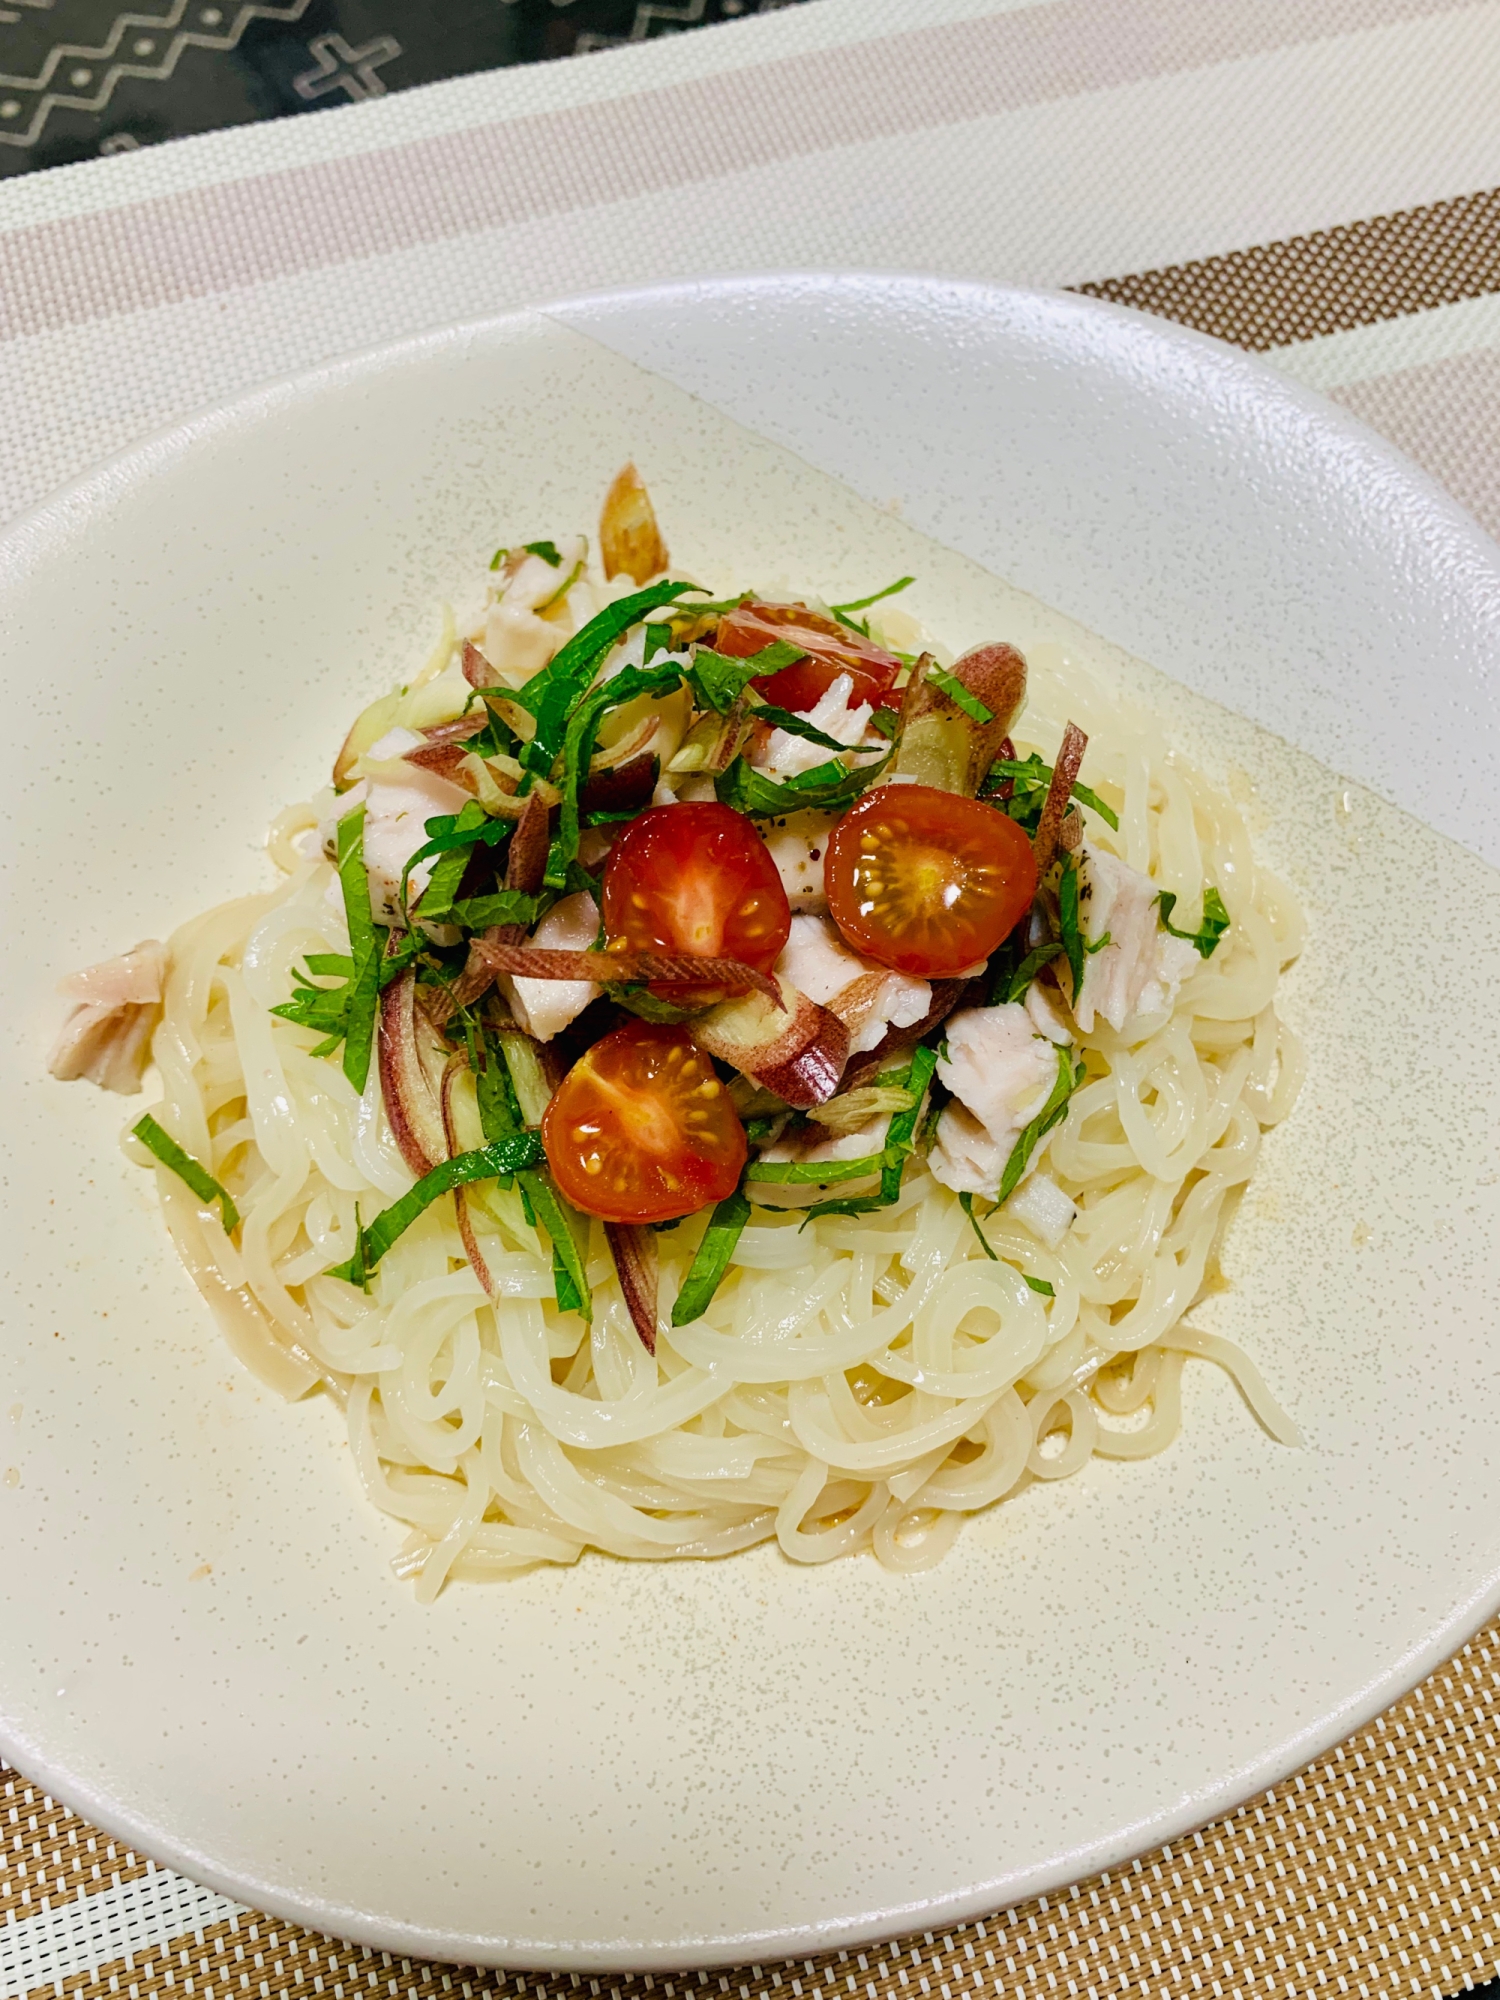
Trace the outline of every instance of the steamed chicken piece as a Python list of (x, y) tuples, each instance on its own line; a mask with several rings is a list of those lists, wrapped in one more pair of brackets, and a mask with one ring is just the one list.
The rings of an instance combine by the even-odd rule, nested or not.
[(1054, 1249), (1060, 1244), (1078, 1213), (1076, 1204), (1049, 1174), (1034, 1171), (1024, 1179), (1007, 1200), (1003, 1213), (1023, 1222), (1039, 1240)]
[(548, 664), (560, 648), (607, 605), (633, 592), (637, 585), (625, 571), (605, 579), (587, 569), (587, 538), (577, 536), (560, 539), (554, 545), (561, 561), (554, 567), (545, 557), (521, 548), (510, 553), (492, 579), (493, 598), (485, 614), (481, 649), (502, 680), (515, 687), (523, 684)]
[(49, 1073), (59, 1080), (87, 1080), (121, 1095), (140, 1091), (152, 1035), (160, 1015), (167, 961), (165, 945), (148, 939), (123, 955), (65, 978), (57, 990), (75, 1003), (48, 1057)]
[(774, 968), (810, 999), (838, 1014), (850, 1029), (850, 1056), (876, 1048), (889, 1029), (914, 1026), (932, 1007), (930, 983), (884, 968), (850, 949), (831, 919), (823, 916), (793, 915), (789, 939)]
[[(337, 800), (335, 819), (342, 818), (362, 802), (366, 810), (362, 849), (369, 878), (372, 909), (376, 923), (390, 925), (400, 921), (399, 888), (407, 861), (427, 842), (426, 821), (440, 815), (457, 815), (472, 796), (461, 787), (418, 766), (401, 765), (399, 775), (364, 778)], [(395, 763), (426, 740), (415, 732), (399, 727), (387, 731), (365, 755), (369, 763)], [(434, 861), (429, 859), (412, 870), (408, 886), (408, 903), (414, 905), (430, 879)], [(325, 851), (333, 846), (332, 827), (325, 834)]]
[(1072, 1012), (1084, 1033), (1092, 1032), (1097, 1015), (1119, 1032), (1135, 1014), (1164, 1012), (1174, 1004), (1179, 987), (1199, 961), (1194, 946), (1160, 929), (1156, 904), (1158, 891), (1149, 878), (1106, 850), (1084, 843), (1079, 852), (1079, 917), (1084, 936), (1090, 944), (1109, 933), (1110, 943), (1087, 959), (1082, 989)]
[[(496, 983), (507, 997), (518, 1024), (538, 1041), (548, 1042), (570, 1024), (602, 992), (599, 985), (586, 981), (529, 979), (502, 975)], [(582, 951), (593, 948), (599, 932), (599, 909), (591, 896), (584, 891), (560, 900), (542, 920), (530, 941), (535, 947), (552, 950)]]
[(1036, 1032), (1058, 1046), (1068, 1046), (1072, 1041), (1073, 1035), (1066, 1003), (1057, 988), (1037, 977), (1027, 989), (1023, 1003)]
[[(947, 1053), (937, 1061), (937, 1076), (957, 1100), (940, 1115), (929, 1166), (936, 1179), (957, 1192), (971, 1192), (993, 1199), (1020, 1131), (1041, 1111), (1058, 1078), (1058, 1057), (1053, 1043), (1037, 1033), (1023, 1003), (1014, 1002), (994, 1007), (963, 1009), (949, 1017), (945, 1027)], [(1035, 1164), (1042, 1147), (1031, 1157)]]
[(762, 824), (766, 846), (778, 870), (795, 921), (798, 914), (821, 915), (827, 911), (823, 864), (829, 836), (837, 823), (838, 815), (815, 810), (807, 810)]
[[(848, 748), (863, 742), (873, 709), (867, 702), (850, 706), (854, 683), (851, 675), (839, 674), (804, 718), (807, 722)], [(778, 783), (827, 763), (837, 753), (777, 727), (751, 760), (755, 769)]]
[(584, 581), (580, 578), (560, 597), (586, 555), (586, 541), (580, 536), (565, 539), (555, 545), (562, 562), (555, 567), (540, 555), (517, 550), (504, 562), (498, 595), (487, 609), (482, 649), (489, 662), (511, 685), (519, 685), (546, 666), (575, 628), (569, 599)]
[(797, 1134), (782, 1137), (762, 1149), (760, 1157), (767, 1162), (831, 1163), (859, 1159), (878, 1154), (885, 1144), (892, 1114), (886, 1113), (877, 1116), (863, 1125), (844, 1133), (822, 1133), (822, 1128), (816, 1126)]
[(1180, 988), (1202, 962), (1194, 945), (1163, 931), (1158, 934), (1149, 975), (1136, 1002), (1135, 1014), (1139, 1016), (1169, 1013), (1175, 1004)]

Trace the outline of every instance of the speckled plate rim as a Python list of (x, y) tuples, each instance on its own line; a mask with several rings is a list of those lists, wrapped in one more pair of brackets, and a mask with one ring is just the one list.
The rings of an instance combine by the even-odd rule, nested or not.
[[(955, 303), (979, 313), (1021, 314), (1040, 329), (1057, 316), (1092, 326), (1170, 395), (1174, 370), (1245, 415), (1306, 446), (1308, 465), (1363, 469), (1379, 484), (1379, 501), (1360, 523), (1364, 533), (1387, 526), (1398, 569), (1429, 559), (1432, 587), (1446, 596), (1450, 630), (1477, 660), (1494, 659), (1500, 589), (1500, 551), (1434, 483), (1361, 424), (1221, 344), (1097, 302), (931, 280), (810, 274), (610, 293), (541, 309), (703, 395), (725, 359), (721, 317), (745, 300), (800, 309), (814, 296), (857, 308), (871, 292), (888, 294), (908, 316), (936, 297), (938, 323), (950, 319)], [(709, 1966), (788, 1956), (959, 1922), (1109, 1867), (1203, 1825), (1275, 1783), (1388, 1707), (1442, 1662), (1500, 1607), (1499, 1572), (1480, 1578), (1451, 1614), (1274, 1755), (1228, 1773), (1221, 1784), (1185, 1796), (1176, 1808), (1085, 1842), (1053, 1864), (913, 1903), (890, 1903), (847, 1920), (705, 1940), (702, 1949), (628, 1943), (602, 1950), (536, 1942), (497, 1958), (483, 1937), (439, 1934), (220, 1868), (209, 1853), (124, 1810), (15, 1729), (0, 1707), (0, 1750), (51, 1794), (104, 1830), (206, 1885), (299, 1923), (391, 1951), (461, 1963), (499, 1963), (581, 1971)], [(14, 586), (90, 513), (191, 452), (230, 439), (344, 384), (374, 379), (393, 365), (440, 354), (485, 329), (536, 317), (526, 313), (435, 332), (308, 371), (201, 414), (121, 453), (0, 532), (0, 587)], [(1457, 710), (1475, 761), (1500, 783), (1500, 740), (1493, 723), (1493, 687), (1462, 667), (1455, 677), (1441, 735)], [(1449, 830), (1477, 849), (1496, 849), (1494, 819), (1465, 807)], [(695, 307), (711, 307), (699, 353), (683, 366), (680, 336)], [(1414, 733), (1439, 724), (1430, 707), (1413, 701), (1405, 715)], [(865, 467), (829, 467), (859, 489)], [(948, 527), (942, 537), (969, 554), (965, 537)], [(642, 333), (656, 322), (663, 328), (657, 351)], [(1043, 589), (1020, 561), (1014, 565), (1029, 589)], [(815, 464), (815, 427), (803, 439)], [(1401, 804), (1400, 783), (1379, 785)], [(727, 392), (721, 405), (746, 422)], [(1369, 762), (1345, 753), (1344, 769)]]

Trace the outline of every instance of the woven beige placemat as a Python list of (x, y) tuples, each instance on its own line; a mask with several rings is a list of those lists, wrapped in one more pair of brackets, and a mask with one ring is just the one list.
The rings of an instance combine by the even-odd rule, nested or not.
[[(1226, 1819), (1126, 1867), (956, 1929), (785, 1964), (708, 1973), (593, 1977), (479, 1971), (401, 1960), (246, 1911), (55, 1983), (58, 1994), (142, 1996), (177, 1989), (197, 2000), (240, 2000), (240, 1996), (474, 1996), (499, 1994), (561, 2000), (586, 1988), (594, 2000), (678, 2000), (694, 1993), (899, 2000), (979, 1994), (1076, 1996), (1076, 2000), (1169, 2000), (1204, 1994), (1242, 2000), (1293, 2000), (1322, 1991), (1372, 2000), (1449, 1994), (1500, 1971), (1500, 1830), (1495, 1821), (1500, 1759), (1500, 1621), (1494, 1622), (1409, 1697), (1345, 1744)], [(149, 1874), (152, 1867), (56, 1806), (6, 1767), (0, 1767), (0, 1918), (26, 1916)]]
[(1391, 213), (1186, 264), (1075, 286), (1080, 292), (1166, 317), (1246, 348), (1263, 351), (1472, 299), (1500, 290), (1500, 189), (1490, 189), (1455, 199)]
[[(831, 1996), (1063, 1995), (1095, 2000), (1206, 1994), (1277, 2000), (1323, 1991), (1369, 1997), (1446, 1995), (1500, 1971), (1500, 1741), (1493, 1713), (1500, 1684), (1500, 1620), (1383, 1717), (1302, 1773), (1204, 1831), (1119, 1870), (968, 1926), (791, 1964), (672, 1976), (596, 1977), (491, 1973), (414, 1963), (329, 1940), (204, 1893), (108, 1840), (0, 1764), (0, 1998), (43, 1991), (138, 1996), (174, 1991), (208, 2000), (280, 1995), (526, 1994), (535, 2000), (704, 1994)], [(1198, 260), (1080, 284), (1077, 289), (1159, 313), (1254, 348), (1322, 385), (1419, 457), (1493, 528), (1500, 529), (1500, 343), (1450, 314), (1465, 305), (1500, 306), (1500, 194), (1492, 189)], [(1388, 324), (1396, 342), (1320, 378), (1297, 344), (1367, 336)]]

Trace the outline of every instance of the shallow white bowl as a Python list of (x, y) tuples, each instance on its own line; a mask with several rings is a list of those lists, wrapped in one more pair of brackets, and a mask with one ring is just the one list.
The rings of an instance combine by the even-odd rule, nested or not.
[[(631, 1566), (599, 1559), (416, 1607), (384, 1567), (394, 1537), (360, 1500), (326, 1405), (279, 1406), (228, 1361), (168, 1250), (148, 1185), (115, 1151), (120, 1107), (41, 1076), (57, 976), (263, 878), (257, 843), (271, 810), (316, 785), (353, 706), (404, 673), (506, 529), (586, 524), (608, 471), (671, 440), (663, 514), (698, 493), (697, 539), (777, 549), (769, 495), (784, 498), (785, 572), (809, 546), (846, 550), (838, 582), (878, 584), (827, 474), (1341, 770), (1490, 861), (1500, 859), (1500, 553), (1423, 477), (1330, 407), (1217, 345), (1093, 303), (916, 280), (784, 278), (604, 298), (419, 340), (273, 388), (122, 457), (0, 539), (0, 629), (8, 720), (3, 769), (5, 1252), (1, 1501), (0, 1748), (37, 1781), (134, 1847), (256, 1906), (414, 1956), (580, 1969), (758, 1960), (963, 1918), (1113, 1864), (1229, 1809), (1375, 1714), (1452, 1650), (1500, 1602), (1500, 1385), (1492, 1137), (1481, 1120), (1417, 1189), (1395, 1186), (1391, 1298), (1300, 1325), (1292, 1268), (1281, 1323), (1262, 1331), (1315, 1448), (1273, 1451), (1219, 1381), (1192, 1380), (1186, 1436), (1166, 1458), (1036, 1490), (998, 1531), (975, 1527), (936, 1573), (894, 1579), (867, 1559), (803, 1573), (764, 1549), (717, 1565)], [(1401, 1107), (1362, 1105), (1400, 1182)], [(739, 438), (717, 410), (803, 458), (807, 473)], [(1484, 937), (1463, 941), (1472, 978), (1500, 973)]]

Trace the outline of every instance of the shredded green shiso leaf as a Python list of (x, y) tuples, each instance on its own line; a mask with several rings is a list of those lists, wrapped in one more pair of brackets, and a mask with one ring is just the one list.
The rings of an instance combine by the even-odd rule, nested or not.
[[(889, 747), (847, 746), (802, 715), (765, 699), (757, 687), (807, 655), (793, 640), (774, 639), (749, 658), (723, 654), (697, 636), (750, 597), (708, 600), (692, 585), (662, 580), (620, 598), (590, 618), (525, 685), (475, 689), (486, 719), (462, 744), (480, 757), (510, 757), (520, 764), (520, 798), (542, 781), (556, 789), (555, 829), (540, 890), (504, 888), (505, 851), (516, 823), (472, 798), (455, 814), (434, 816), (402, 875), (398, 898), (405, 929), (376, 927), (363, 848), (364, 806), (345, 813), (337, 824), (337, 869), (350, 939), (349, 953), (311, 953), (292, 974), (293, 995), (271, 1011), (318, 1036), (312, 1054), (330, 1057), (342, 1044), (344, 1073), (361, 1093), (369, 1078), (382, 988), (411, 965), (424, 986), (450, 987), (463, 968), (469, 940), (497, 926), (532, 930), (561, 896), (599, 887), (577, 858), (584, 826), (627, 822), (640, 810), (583, 809), (582, 800), (602, 722), (613, 709), (685, 688), (698, 715), (721, 716), (730, 732), (756, 721), (830, 752), (829, 760), (780, 781), (766, 777), (740, 751), (713, 780), (717, 798), (753, 820), (845, 810), (886, 772), (900, 745), (896, 707), (875, 709), (872, 724)], [(490, 1180), (518, 1191), (526, 1219), (550, 1245), (558, 1308), (591, 1317), (587, 1254), (591, 1223), (563, 1199), (548, 1167), (538, 1128), (521, 1105), (546, 1100), (534, 1054), (519, 1072), (524, 1040), (486, 1023), (482, 1012), (458, 1006), (454, 1017), (467, 1047), (485, 1144), (437, 1165), (367, 1225), (357, 1219), (354, 1251), (330, 1273), (365, 1287), (391, 1245), (431, 1204), (464, 1185)], [(852, 1161), (764, 1160), (758, 1149), (788, 1122), (786, 1114), (745, 1120), (752, 1151), (739, 1186), (713, 1209), (679, 1289), (672, 1324), (687, 1325), (707, 1311), (733, 1263), (759, 1185), (825, 1189), (877, 1180), (878, 1186), (822, 1199), (799, 1211), (803, 1228), (819, 1217), (866, 1215), (899, 1201), (907, 1163), (928, 1148), (945, 1093), (934, 1077), (943, 1046), (940, 1027), (877, 1081), (906, 1091), (909, 1103), (890, 1117), (881, 1148)], [(1055, 880), (1056, 934), (1026, 949), (1019, 930), (993, 955), (986, 985), (990, 1005), (1018, 1002), (1054, 961), (1066, 961), (1075, 997), (1082, 989), (1088, 957), (1111, 942), (1082, 933), (1079, 857), (1064, 853)], [(1046, 1135), (1060, 1123), (1086, 1073), (1082, 1058), (1059, 1048), (1056, 1079), (1043, 1106), (1014, 1141), (990, 1214), (1015, 1191)], [(993, 762), (979, 793), (1034, 834), (1054, 768), (1034, 753)], [(148, 1117), (135, 1128), (145, 1144), (205, 1200), (219, 1201), (227, 1230), (239, 1223), (230, 1195)], [(1230, 925), (1221, 896), (1209, 886), (1198, 931), (1184, 932), (1170, 922), (1177, 898), (1163, 890), (1158, 897), (1162, 927), (1209, 957)], [(929, 680), (979, 727), (995, 719), (953, 674), (932, 667)], [(911, 585), (907, 576), (865, 597), (827, 607), (838, 621), (868, 637), (861, 613)], [(691, 1015), (641, 988), (610, 995), (647, 1019), (683, 1020)], [(642, 624), (641, 662), (599, 677), (616, 645)], [(1076, 781), (1070, 795), (1117, 830), (1117, 814), (1096, 792)], [(560, 572), (567, 566), (555, 543), (537, 540), (520, 548)], [(985, 1257), (996, 1258), (968, 1193), (959, 1199)], [(427, 886), (407, 909), (412, 873), (431, 862)], [(516, 708), (533, 719), (529, 740), (514, 727)], [(1022, 1272), (1032, 1290), (1051, 1297), (1050, 1283)], [(792, 1130), (813, 1130), (811, 1121), (792, 1113)], [(578, 563), (549, 602), (572, 587)]]
[(1170, 920), (1178, 898), (1171, 892), (1161, 891), (1156, 899), (1160, 907), (1162, 927), (1173, 936), (1190, 943), (1205, 960), (1212, 955), (1225, 932), (1229, 929), (1231, 920), (1217, 887), (1211, 884), (1204, 890), (1202, 922), (1198, 931), (1189, 933), (1174, 926)]
[(868, 620), (856, 620), (851, 614), (868, 609), (874, 605), (906, 589), (915, 581), (915, 577), (907, 576), (865, 597), (828, 607), (835, 619), (866, 636), (870, 636)]
[(971, 719), (982, 726), (994, 721), (993, 713), (958, 680), (956, 676), (942, 669), (931, 668), (927, 676), (928, 684), (939, 689)]
[(716, 1205), (692, 1263), (684, 1279), (670, 1317), (674, 1326), (684, 1326), (701, 1317), (711, 1303), (729, 1267), (751, 1212), (751, 1202), (740, 1188)]
[(871, 763), (851, 769), (835, 759), (780, 782), (770, 780), (754, 769), (741, 754), (714, 783), (719, 801), (753, 818), (773, 818), (804, 810), (845, 811), (886, 770), (895, 749)]
[(230, 1194), (202, 1165), (177, 1144), (152, 1115), (146, 1113), (132, 1129), (134, 1134), (160, 1162), (178, 1177), (206, 1204), (219, 1203), (222, 1222), (226, 1234), (232, 1234), (239, 1226), (239, 1214)]
[(459, 1186), (483, 1180), (500, 1178), (536, 1165), (545, 1157), (539, 1133), (527, 1130), (439, 1163), (418, 1181), (415, 1186), (366, 1226), (359, 1226), (356, 1209), (357, 1240), (354, 1251), (346, 1262), (328, 1268), (326, 1275), (342, 1278), (363, 1288), (395, 1241), (441, 1196)]
[(1041, 1109), (1022, 1131), (1015, 1142), (1000, 1181), (995, 1205), (1003, 1204), (1020, 1182), (1040, 1140), (1060, 1123), (1067, 1113), (1069, 1099), (1086, 1075), (1086, 1065), (1081, 1056), (1075, 1067), (1067, 1048), (1057, 1048), (1056, 1053), (1058, 1073), (1050, 1094)]
[[(1035, 752), (1023, 760), (998, 759), (991, 765), (979, 795), (998, 805), (1029, 832), (1035, 832), (1054, 770)], [(1075, 779), (1069, 796), (1093, 810), (1114, 831), (1118, 831), (1118, 815), (1091, 788)], [(1009, 798), (1000, 796), (1006, 783), (1013, 787)]]

